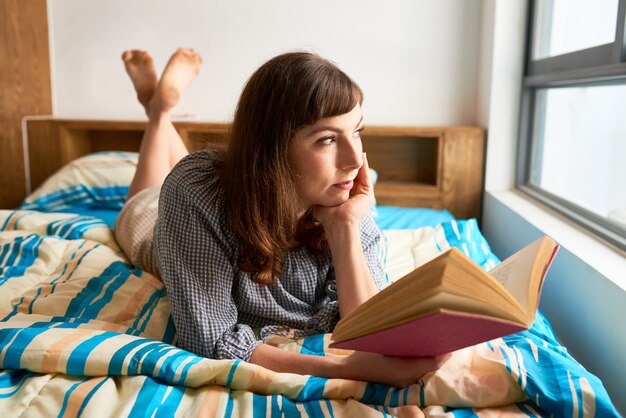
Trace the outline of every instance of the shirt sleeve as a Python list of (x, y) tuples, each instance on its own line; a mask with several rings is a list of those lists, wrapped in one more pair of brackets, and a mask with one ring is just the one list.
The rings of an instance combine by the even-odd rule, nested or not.
[[(379, 243), (380, 245), (381, 232), (369, 212), (362, 220), (360, 226), (360, 232), (361, 242), (366, 260), (373, 279), (378, 290), (382, 289), (388, 285), (388, 280), (381, 261)], [(305, 330), (308, 334), (323, 332), (332, 332), (340, 318), (339, 304), (337, 298), (336, 277), (334, 268), (331, 265), (323, 288), (325, 293), (321, 309), (307, 322)]]
[(373, 279), (379, 291), (381, 290), (389, 284), (383, 265), (381, 258), (380, 244), (381, 238), (381, 232), (374, 220), (370, 212), (368, 212), (362, 219), (360, 224), (361, 234), (361, 241), (365, 257)]
[[(178, 344), (182, 348), (208, 358), (227, 359), (237, 358), (248, 361), (257, 343), (253, 330), (247, 325), (237, 323), (238, 312), (232, 294), (234, 275), (233, 265), (228, 256), (233, 252), (219, 235), (219, 219), (212, 216), (210, 209), (211, 196), (204, 196), (197, 191), (202, 189), (202, 179), (189, 179), (189, 173), (175, 169), (164, 183), (159, 200), (159, 214), (155, 229), (154, 246), (157, 267), (166, 286), (172, 309), (172, 314), (178, 337)], [(195, 180), (197, 188), (192, 187)]]

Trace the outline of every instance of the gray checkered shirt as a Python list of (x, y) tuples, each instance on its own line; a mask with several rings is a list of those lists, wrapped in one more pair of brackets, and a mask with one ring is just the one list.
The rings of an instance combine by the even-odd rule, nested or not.
[[(305, 248), (291, 250), (286, 255), (282, 274), (276, 285), (269, 287), (252, 282), (248, 274), (237, 268), (238, 240), (225, 215), (222, 186), (215, 169), (216, 153), (209, 151), (201, 151), (184, 158), (173, 170), (162, 187), (159, 203), (159, 214), (154, 231), (154, 252), (159, 273), (165, 283), (170, 301), (180, 347), (207, 358), (228, 359), (238, 358), (248, 361), (256, 345), (269, 333), (295, 331), (298, 336), (332, 331), (339, 317), (335, 276), (330, 253), (315, 256)], [(367, 261), (378, 288), (384, 287), (386, 279), (378, 254), (380, 231), (369, 214), (361, 221), (361, 240)]]

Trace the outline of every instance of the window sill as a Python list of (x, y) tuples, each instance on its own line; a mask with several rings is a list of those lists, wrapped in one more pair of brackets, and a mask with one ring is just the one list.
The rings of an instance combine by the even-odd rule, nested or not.
[(608, 279), (621, 289), (626, 291), (626, 253), (587, 231), (547, 206), (527, 195), (517, 190), (508, 190), (496, 192), (489, 192), (489, 194), (547, 235), (556, 240), (560, 245)]

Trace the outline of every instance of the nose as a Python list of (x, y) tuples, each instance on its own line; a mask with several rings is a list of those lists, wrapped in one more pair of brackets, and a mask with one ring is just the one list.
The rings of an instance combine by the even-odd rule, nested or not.
[(360, 140), (356, 140), (350, 137), (341, 142), (344, 144), (339, 148), (338, 163), (340, 169), (347, 171), (358, 169), (362, 166), (363, 162), (362, 145)]

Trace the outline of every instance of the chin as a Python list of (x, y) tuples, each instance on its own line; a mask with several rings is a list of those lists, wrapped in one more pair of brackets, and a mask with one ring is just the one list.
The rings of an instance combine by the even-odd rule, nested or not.
[(346, 193), (345, 196), (340, 196), (332, 198), (327, 200), (326, 204), (323, 204), (323, 206), (338, 206), (348, 201), (349, 199), (349, 193)]
[(310, 202), (314, 202), (309, 206), (315, 205), (328, 207), (332, 207), (340, 205), (344, 203), (349, 200), (350, 196), (350, 191), (343, 191), (340, 193), (330, 193), (320, 196), (316, 199), (306, 199)]

